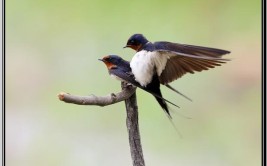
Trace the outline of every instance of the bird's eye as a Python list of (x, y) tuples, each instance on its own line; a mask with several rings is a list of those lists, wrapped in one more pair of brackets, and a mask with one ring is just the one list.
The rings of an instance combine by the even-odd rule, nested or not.
[(133, 40), (131, 40), (130, 43), (135, 43), (135, 41)]

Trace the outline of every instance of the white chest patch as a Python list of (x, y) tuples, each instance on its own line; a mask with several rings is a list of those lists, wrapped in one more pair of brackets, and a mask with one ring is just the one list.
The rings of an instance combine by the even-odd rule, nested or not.
[(117, 76), (112, 74), (110, 74), (111, 77), (117, 80), (125, 82), (126, 81)]
[(157, 52), (151, 52), (143, 50), (144, 51), (137, 52), (132, 59), (130, 63), (130, 66), (137, 82), (138, 82), (143, 86), (145, 86), (150, 83), (155, 72), (157, 72), (157, 75), (160, 76), (162, 72), (165, 68), (167, 61), (169, 57), (165, 55), (163, 55)]

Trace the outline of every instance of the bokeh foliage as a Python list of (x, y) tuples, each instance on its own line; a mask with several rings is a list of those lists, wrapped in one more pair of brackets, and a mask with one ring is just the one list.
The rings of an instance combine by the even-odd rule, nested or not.
[[(261, 133), (261, 112), (260, 107), (261, 81), (261, 16), (259, 0), (203, 0), (199, 1), (189, 0), (183, 0), (125, 1), (121, 0), (111, 1), (106, 0), (92, 1), (78, 0), (74, 1), (68, 0), (6, 0), (6, 166), (44, 166), (51, 165), (55, 166), (92, 165), (96, 166), (117, 165), (130, 165), (131, 161), (125, 122), (125, 112), (123, 103), (101, 108), (93, 106), (79, 106), (63, 103), (57, 100), (56, 94), (62, 91), (74, 94), (87, 95), (92, 94), (103, 95), (120, 90), (120, 83), (110, 78), (104, 65), (96, 60), (108, 54), (118, 54), (129, 61), (135, 52), (129, 49), (122, 49), (130, 35), (137, 33), (143, 33), (149, 40), (154, 41), (162, 40), (220, 48), (230, 50), (231, 54), (227, 55), (232, 61), (215, 69), (193, 75), (189, 74), (172, 83), (173, 86), (192, 98), (194, 102), (190, 102), (163, 88), (163, 96), (181, 106), (180, 109), (173, 108), (174, 121), (183, 135), (181, 140), (154, 99), (148, 94), (138, 89), (138, 98), (141, 135), (145, 159), (147, 165), (159, 166), (164, 165), (173, 166), (177, 165), (198, 166), (252, 166), (260, 165)], [(178, 114), (180, 114), (192, 117), (189, 121)]]

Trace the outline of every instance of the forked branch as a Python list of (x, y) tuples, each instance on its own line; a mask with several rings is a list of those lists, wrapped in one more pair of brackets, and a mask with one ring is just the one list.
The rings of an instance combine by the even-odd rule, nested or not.
[(129, 141), (131, 154), (132, 158), (133, 166), (145, 166), (142, 149), (138, 122), (138, 108), (137, 104), (135, 90), (136, 92), (136, 87), (131, 86), (126, 83), (123, 82), (121, 83), (122, 91), (115, 94), (113, 93), (109, 94), (111, 95), (103, 96), (94, 96), (96, 95), (84, 96), (72, 95), (67, 93), (61, 92), (58, 96), (59, 100), (63, 101), (67, 103), (71, 103), (81, 105), (92, 105), (105, 106), (117, 103), (125, 100), (125, 104), (127, 113), (126, 124), (129, 136)]
[(62, 92), (58, 94), (58, 98), (62, 101), (66, 102), (67, 103), (71, 103), (79, 105), (92, 105), (105, 106), (117, 103), (123, 101), (133, 95), (136, 89), (137, 88), (130, 86), (132, 85), (127, 85), (121, 92), (115, 93), (117, 94), (111, 93), (110, 95), (104, 96), (96, 96), (94, 95), (86, 96), (72, 95), (68, 93)]

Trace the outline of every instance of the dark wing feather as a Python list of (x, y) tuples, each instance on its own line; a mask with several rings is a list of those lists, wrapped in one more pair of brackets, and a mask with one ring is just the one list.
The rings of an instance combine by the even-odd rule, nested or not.
[(189, 73), (193, 74), (195, 71), (199, 72), (204, 70), (208, 70), (210, 68), (214, 68), (215, 66), (219, 66), (223, 63), (225, 63), (225, 60), (220, 60), (214, 59), (216, 60), (208, 59), (200, 59), (188, 57), (180, 56), (175, 55), (177, 56), (171, 56), (167, 61), (165, 69), (164, 69), (159, 77), (160, 83), (165, 84), (165, 85), (183, 76), (184, 74)]
[(134, 75), (132, 74), (131, 70), (121, 70), (117, 68), (113, 68), (115, 69), (111, 69), (110, 68), (109, 73), (118, 77), (125, 81), (134, 85), (134, 86), (139, 87), (141, 86), (135, 79)]
[(223, 54), (224, 55), (230, 53), (229, 51), (215, 48), (212, 48), (200, 46), (188, 45), (176, 43), (166, 42), (155, 42), (154, 44), (155, 50), (168, 51), (176, 52), (178, 54), (182, 53), (185, 54), (191, 55), (208, 57), (217, 58), (221, 58)]
[(229, 60), (222, 58), (222, 56), (231, 52), (225, 50), (214, 48), (205, 47), (181, 44), (168, 42), (155, 42), (154, 44), (148, 43), (145, 49), (149, 51), (155, 51), (159, 52), (161, 56), (167, 56), (168, 58), (165, 69), (164, 69), (159, 77), (160, 83), (165, 84), (165, 85), (181, 77), (188, 72), (192, 74), (197, 71), (198, 72), (219, 66)]

